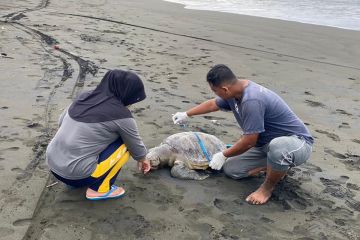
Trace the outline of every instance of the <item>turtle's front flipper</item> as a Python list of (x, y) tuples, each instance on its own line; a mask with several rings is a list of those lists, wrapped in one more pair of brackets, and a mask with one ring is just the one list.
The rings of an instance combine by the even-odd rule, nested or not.
[(184, 162), (180, 161), (175, 161), (174, 165), (171, 170), (171, 176), (177, 178), (182, 179), (199, 180), (203, 180), (209, 177), (209, 175), (207, 174), (202, 174), (194, 170), (190, 169), (186, 166)]

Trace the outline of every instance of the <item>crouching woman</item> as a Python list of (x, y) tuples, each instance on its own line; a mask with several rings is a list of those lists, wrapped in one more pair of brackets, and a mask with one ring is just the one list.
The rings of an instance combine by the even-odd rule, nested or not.
[(116, 178), (120, 171), (131, 155), (133, 159), (138, 161), (138, 168), (146, 174), (150, 169), (150, 163), (145, 158), (147, 150), (139, 134), (136, 123), (128, 107), (146, 98), (144, 86), (141, 80), (135, 73), (119, 70), (113, 70), (107, 72), (98, 86), (93, 90), (82, 94), (64, 111), (59, 120), (59, 129), (47, 148), (46, 155), (47, 164), (55, 177), (66, 184), (75, 187), (87, 187), (86, 198), (90, 200), (98, 200), (122, 197), (126, 191), (121, 187), (114, 185)]

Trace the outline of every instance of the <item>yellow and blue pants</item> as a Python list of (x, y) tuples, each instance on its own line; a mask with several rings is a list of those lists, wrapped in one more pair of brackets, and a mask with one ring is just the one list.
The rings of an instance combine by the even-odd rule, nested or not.
[(114, 183), (122, 167), (129, 159), (130, 155), (123, 141), (119, 138), (108, 146), (104, 151), (100, 153), (97, 166), (95, 170), (91, 176), (83, 179), (75, 180), (66, 179), (52, 172), (56, 178), (68, 185), (75, 187), (83, 187), (87, 186), (91, 189), (98, 192), (105, 193), (109, 191), (111, 187)]

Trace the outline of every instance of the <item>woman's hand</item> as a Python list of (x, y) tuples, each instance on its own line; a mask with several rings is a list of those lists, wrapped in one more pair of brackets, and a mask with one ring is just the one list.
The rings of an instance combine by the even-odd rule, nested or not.
[(144, 173), (145, 174), (146, 174), (150, 171), (151, 167), (150, 161), (145, 159), (145, 160), (138, 161), (138, 170)]

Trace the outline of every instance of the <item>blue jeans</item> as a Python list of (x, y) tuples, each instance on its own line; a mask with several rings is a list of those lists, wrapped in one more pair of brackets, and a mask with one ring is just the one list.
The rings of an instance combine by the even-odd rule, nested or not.
[(273, 170), (280, 171), (287, 171), (291, 168), (299, 165), (307, 161), (310, 157), (312, 150), (312, 145), (308, 144), (303, 138), (295, 135), (290, 136), (286, 136), (273, 139), (270, 143), (260, 147), (253, 147), (243, 154), (227, 159), (223, 167), (224, 173), (231, 178), (238, 179), (244, 178), (249, 176), (249, 171), (257, 168), (271, 166)]

